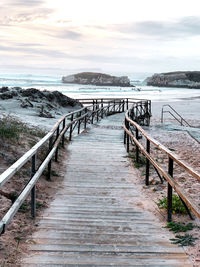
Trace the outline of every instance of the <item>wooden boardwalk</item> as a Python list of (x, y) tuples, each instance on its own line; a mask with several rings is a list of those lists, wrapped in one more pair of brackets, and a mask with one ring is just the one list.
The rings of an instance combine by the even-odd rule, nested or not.
[(69, 159), (67, 165), (66, 175), (63, 184), (63, 188), (56, 195), (50, 206), (44, 213), (40, 219), (38, 231), (33, 234), (33, 239), (29, 255), (23, 261), (22, 266), (138, 266), (192, 266), (184, 252), (183, 249), (171, 244), (169, 240), (171, 236), (167, 230), (161, 227), (154, 215), (131, 203), (126, 199), (140, 201), (140, 193), (131, 182), (132, 175), (128, 167), (129, 161), (125, 156), (127, 155), (123, 144), (123, 132), (121, 126), (124, 114), (117, 114), (102, 120), (98, 125), (94, 126), (86, 133), (81, 134), (74, 139), (67, 148), (69, 155)]

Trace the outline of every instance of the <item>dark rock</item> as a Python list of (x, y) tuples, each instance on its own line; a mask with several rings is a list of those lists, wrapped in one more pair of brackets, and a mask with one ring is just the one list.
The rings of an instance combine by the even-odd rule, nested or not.
[(50, 91), (45, 91), (43, 92), (45, 97), (49, 102), (53, 102), (58, 104), (59, 105), (63, 107), (72, 106), (72, 107), (78, 104), (79, 104), (81, 108), (83, 106), (77, 101), (73, 99), (68, 97), (57, 91), (49, 92)]
[(37, 97), (42, 98), (44, 96), (43, 92), (40, 91), (40, 90), (33, 88), (29, 88), (25, 90), (22, 89), (20, 90), (20, 94), (24, 97), (28, 97), (39, 98)]
[(150, 77), (145, 80), (147, 84), (148, 85), (152, 86), (167, 87), (189, 88), (193, 88), (198, 89), (200, 88), (200, 71), (182, 71), (178, 72), (173, 72), (165, 73), (155, 74), (151, 77)]
[(90, 85), (109, 86), (120, 86), (122, 87), (127, 86), (131, 86), (129, 78), (127, 76), (123, 76), (119, 77), (109, 75), (101, 73), (85, 72), (81, 73), (77, 73), (79, 74), (70, 75), (65, 77), (62, 77), (62, 82), (64, 83), (68, 83), (83, 84)]
[(23, 88), (19, 87), (12, 87), (12, 89), (17, 90), (21, 90)]
[(9, 90), (9, 88), (7, 87), (1, 87), (0, 89), (0, 93), (8, 92)]
[(0, 98), (3, 100), (9, 99), (13, 98), (13, 96), (12, 92), (8, 91), (10, 92), (7, 92), (0, 94)]

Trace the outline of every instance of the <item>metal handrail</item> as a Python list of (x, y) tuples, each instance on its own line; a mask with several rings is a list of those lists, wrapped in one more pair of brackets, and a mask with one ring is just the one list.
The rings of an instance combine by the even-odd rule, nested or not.
[[(55, 161), (59, 160), (58, 159), (58, 153), (59, 145), (62, 141), (62, 145), (64, 148), (65, 135), (68, 130), (69, 134), (69, 140), (73, 139), (72, 138), (73, 131), (77, 128), (79, 134), (81, 130), (81, 124), (84, 124), (84, 129), (86, 129), (87, 123), (92, 123), (93, 125), (95, 118), (97, 122), (105, 116), (110, 115), (109, 113), (124, 112), (127, 107), (129, 103), (129, 99), (111, 99), (105, 101), (101, 99), (101, 102), (95, 102), (94, 104), (69, 113), (63, 116), (45, 136), (35, 145), (19, 159), (11, 166), (0, 175), (0, 187), (3, 185), (24, 166), (27, 162), (31, 160), (32, 162), (31, 178), (13, 204), (7, 212), (0, 222), (0, 235), (5, 232), (6, 228), (25, 200), (31, 191), (31, 214), (34, 219), (36, 211), (36, 193), (35, 195), (36, 187), (36, 183), (42, 174), (45, 168), (48, 166), (48, 178), (50, 181), (51, 167), (51, 161), (53, 156), (55, 155)], [(36, 171), (36, 155), (40, 148), (49, 141), (49, 150), (48, 154), (38, 169)], [(66, 123), (67, 119), (70, 119), (70, 123)], [(52, 139), (55, 137), (55, 140)]]
[[(172, 152), (170, 150), (146, 133), (141, 126), (131, 119), (129, 115), (131, 111), (131, 109), (126, 112), (125, 118), (125, 122), (123, 127), (124, 129), (124, 144), (126, 144), (127, 152), (129, 152), (129, 139), (132, 140), (136, 147), (136, 161), (139, 162), (139, 150), (146, 158), (146, 176), (145, 181), (146, 185), (149, 185), (149, 174), (150, 162), (154, 166), (161, 175), (167, 180), (168, 184), (168, 191), (167, 195), (168, 203), (168, 211), (167, 209), (168, 217), (168, 221), (171, 221), (172, 217), (172, 188), (177, 192), (190, 216), (192, 217), (190, 213), (189, 208), (191, 209), (196, 216), (200, 218), (200, 208), (196, 204), (192, 202), (190, 198), (184, 190), (173, 178), (174, 162), (181, 167), (191, 175), (199, 181), (200, 181), (200, 174), (196, 172), (193, 168), (181, 160), (179, 156)], [(168, 174), (150, 154), (150, 147), (151, 143), (168, 156)], [(139, 141), (139, 133), (146, 138), (146, 149)], [(135, 131), (135, 136), (130, 129), (130, 127), (134, 127)]]
[[(192, 127), (177, 111), (171, 106), (172, 105), (167, 104), (162, 106), (161, 117), (161, 123), (163, 123), (164, 119), (164, 113), (168, 113), (177, 121), (181, 124), (182, 127), (184, 122), (187, 125), (185, 126)], [(172, 110), (170, 111), (165, 111), (164, 112), (164, 107), (168, 107)], [(172, 111), (179, 117), (176, 117), (171, 111)]]

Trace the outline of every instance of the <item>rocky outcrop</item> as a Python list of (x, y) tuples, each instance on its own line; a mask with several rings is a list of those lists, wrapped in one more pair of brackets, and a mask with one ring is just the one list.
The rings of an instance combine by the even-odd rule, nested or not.
[(129, 78), (127, 76), (123, 76), (119, 77), (109, 75), (100, 73), (86, 72), (82, 72), (84, 73), (80, 73), (63, 77), (62, 78), (62, 82), (65, 83), (70, 83), (88, 85), (107, 86), (120, 86), (122, 87), (131, 86)]
[(65, 108), (72, 107), (72, 108), (77, 107), (77, 109), (81, 108), (82, 104), (75, 100), (69, 97), (68, 97), (57, 91), (49, 92), (51, 91), (41, 91), (35, 88), (23, 89), (19, 87), (7, 88), (9, 87), (3, 87), (1, 88), (0, 89), (0, 100), (4, 100), (3, 103), (7, 100), (14, 100), (18, 102), (20, 107), (24, 109), (34, 109), (38, 110), (38, 116), (42, 117), (53, 118), (55, 113), (56, 114), (57, 114), (61, 108)]
[(151, 77), (147, 78), (145, 81), (149, 86), (168, 87), (174, 87), (187, 88), (191, 88), (200, 89), (200, 71), (182, 71), (178, 72), (173, 72), (165, 73), (155, 74)]

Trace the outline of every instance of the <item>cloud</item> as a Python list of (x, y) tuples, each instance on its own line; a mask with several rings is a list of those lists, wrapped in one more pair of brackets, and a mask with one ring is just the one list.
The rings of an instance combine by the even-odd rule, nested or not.
[(57, 20), (56, 22), (60, 24), (67, 24), (72, 22), (72, 20)]
[(46, 2), (43, 0), (6, 0), (6, 1), (4, 0), (5, 5), (13, 7), (14, 6), (26, 7), (31, 6), (29, 7), (38, 6), (43, 4)]
[(114, 25), (114, 29), (122, 33), (131, 34), (136, 34), (162, 39), (174, 39), (186, 37), (199, 36), (200, 34), (200, 17), (190, 16), (192, 17), (184, 17), (176, 21), (147, 21), (139, 22), (128, 24)]
[(59, 30), (55, 31), (52, 35), (52, 33), (48, 35), (53, 36), (59, 38), (67, 39), (76, 40), (80, 39), (82, 36), (82, 34), (78, 32), (71, 30)]
[(27, 53), (35, 55), (39, 55), (56, 58), (62, 58), (68, 56), (67, 54), (61, 51), (49, 49), (41, 48), (28, 47), (12, 46), (13, 47), (9, 46), (0, 45), (0, 52), (4, 51), (5, 52), (23, 53), (25, 55)]
[(1, 16), (0, 21), (0, 25), (3, 26), (10, 26), (23, 23), (32, 22), (33, 22), (38, 19), (44, 19), (48, 17), (53, 11), (51, 9), (45, 8), (37, 8), (34, 12), (34, 13), (31, 11), (25, 11), (21, 13), (18, 13), (14, 15)]
[(23, 23), (30, 22), (34, 21), (38, 19), (44, 19), (48, 18), (48, 16), (54, 12), (54, 10), (43, 5), (45, 2), (42, 0), (1, 0), (0, 9), (0, 25), (2, 26), (6, 26), (15, 25)]

